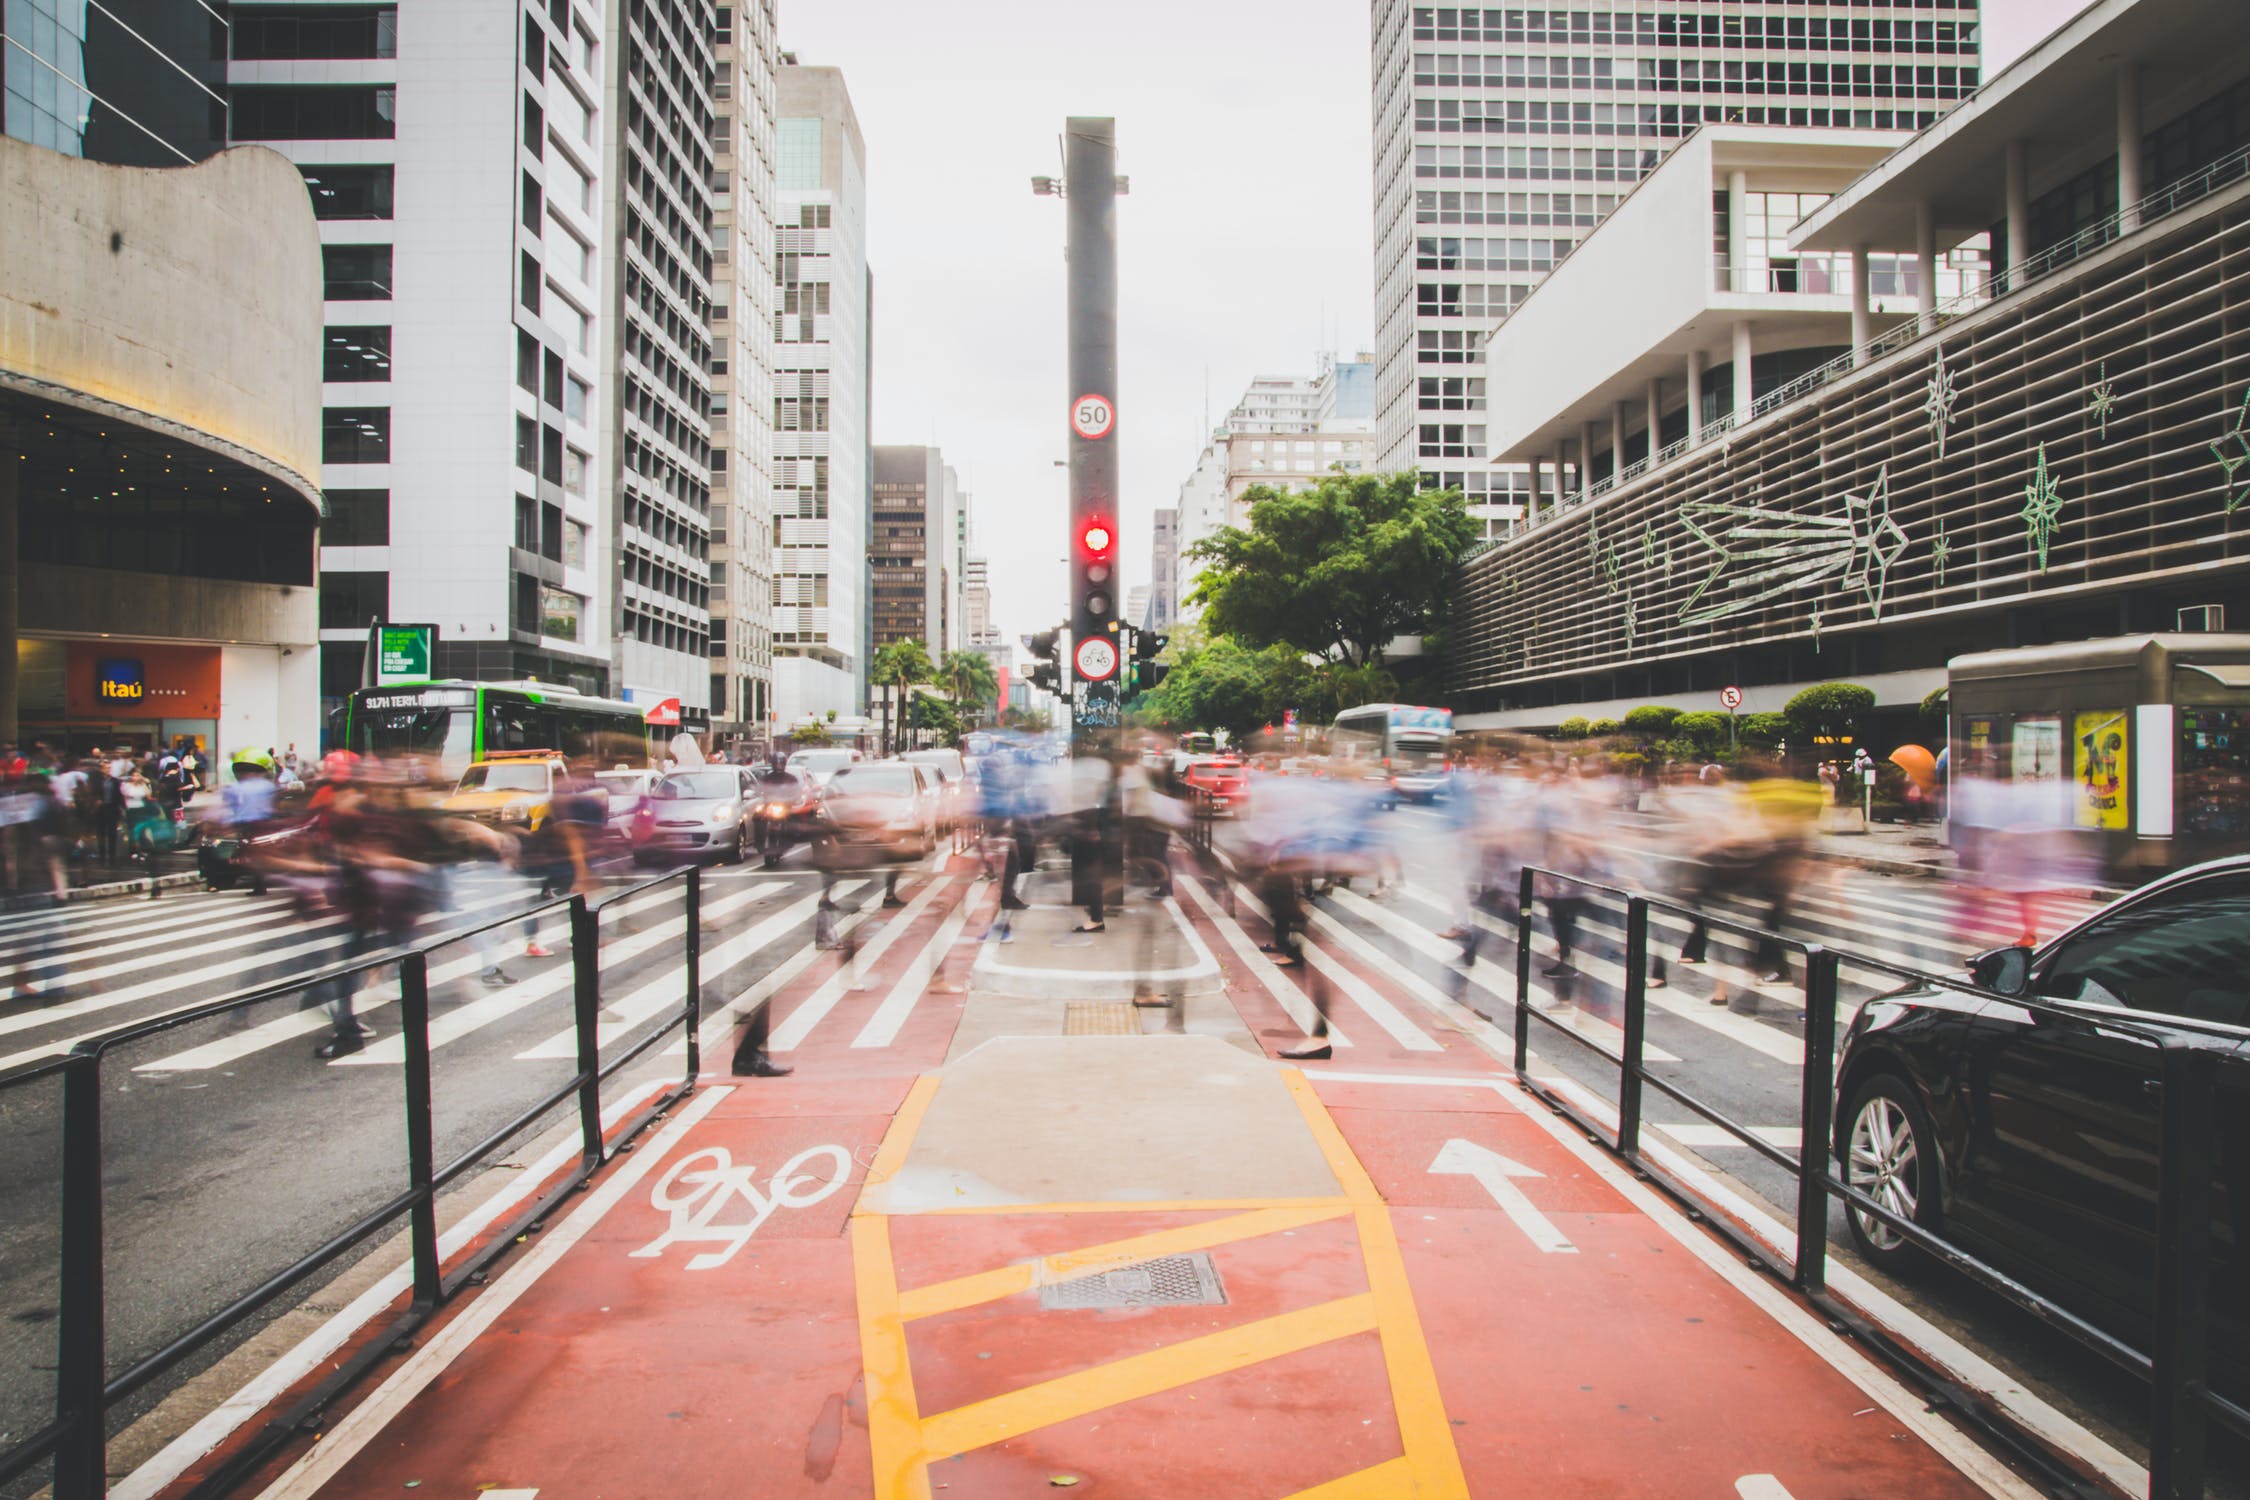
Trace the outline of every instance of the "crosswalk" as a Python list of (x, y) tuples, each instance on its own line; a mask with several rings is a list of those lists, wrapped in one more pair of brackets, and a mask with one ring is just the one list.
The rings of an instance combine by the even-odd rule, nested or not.
[[(329, 912), (303, 917), (288, 896), (198, 892), (165, 903), (115, 902), (93, 908), (0, 916), (0, 976), (10, 974), (16, 954), (42, 963), (46, 997), (0, 993), (0, 1071), (63, 1053), (124, 1026), (167, 1016), (257, 984), (317, 970), (344, 957), (348, 925)], [(866, 878), (837, 881), (830, 893), (841, 909), (838, 936), (868, 934), (848, 964), (813, 940), (822, 879), (809, 871), (706, 870), (699, 919), (705, 1041), (713, 1044), (753, 1008), (782, 996), (801, 978), (813, 986), (782, 1018), (775, 1050), (798, 1050), (844, 1024), (839, 1005), (914, 930), (907, 970), (881, 976), (886, 995), (870, 1016), (854, 1006), (836, 1045), (880, 1049), (901, 1035), (944, 952), (963, 938), (981, 881), (947, 875), (942, 854), (897, 872), (903, 910), (876, 909), (885, 882)], [(544, 919), (554, 955), (530, 957), (514, 920), (477, 939), (443, 937), (523, 910), (531, 898), (519, 880), (471, 876), (458, 882), (449, 910), (425, 924), (433, 1057), (458, 1049), (474, 1055), (474, 1066), (575, 1060), (579, 1036), (571, 1015), (576, 975), (558, 911)], [(682, 886), (670, 883), (609, 903), (602, 912), (600, 1045), (607, 1049), (675, 1021), (688, 995)], [(327, 990), (307, 990), (167, 1032), (118, 1059), (131, 1074), (159, 1082), (185, 1076), (224, 1078), (279, 1054), (300, 1063), (334, 1027)], [(406, 1060), (395, 1020), (400, 991), (395, 969), (376, 972), (349, 997), (350, 1013), (376, 1034), (362, 1049), (325, 1061), (333, 1070), (382, 1072)], [(940, 919), (935, 934), (916, 930), (926, 915)]]
[[(1446, 1032), (1464, 1014), (1487, 1027), (1478, 1042), (1502, 1057), (1512, 1045), (1515, 942), (1514, 927), (1478, 913), (1487, 936), (1475, 965), (1462, 968), (1462, 945), (1450, 935), (1466, 903), (1417, 874), (1379, 893), (1339, 886), (1309, 902), (1304, 971), (1291, 978), (1259, 951), (1267, 916), (1249, 889), (1229, 874), (1179, 880), (1187, 904), (1292, 1023), (1311, 1031), (1310, 989), (1319, 984), (1365, 1053), (1371, 1043), (1394, 1050), (1400, 1064), (1446, 1049)], [(1740, 1121), (1765, 1144), (1793, 1151), (1805, 1046), (1801, 961), (1779, 982), (1752, 972), (1749, 940), (1714, 930), (1705, 964), (1683, 966), (1675, 959), (1688, 935), (1687, 920), (1652, 909), (1648, 953), (1670, 959), (1667, 983), (1649, 986), (1643, 1057), (1652, 1070)], [(1898, 985), (1896, 976), (1852, 962), (1859, 956), (1935, 975), (1959, 974), (1968, 954), (2015, 940), (2011, 919), (1966, 910), (1946, 886), (1855, 871), (1817, 871), (1794, 896), (1782, 930), (1801, 941), (1825, 944), (1844, 955), (1837, 1009), (1839, 1029), (1871, 998)], [(1580, 916), (1570, 963), (1563, 966), (1546, 902), (1535, 905), (1530, 1002), (1543, 1020), (1532, 1031), (1534, 1075), (1565, 1078), (1589, 1098), (1614, 1095), (1616, 1069), (1593, 1050), (1621, 1052), (1626, 943), (1623, 903), (1595, 900)], [(1652, 1094), (1650, 1128), (1684, 1147), (1737, 1163), (1752, 1154), (1737, 1137)], [(2056, 895), (2041, 902), (2044, 931), (2057, 933), (2099, 908), (2096, 902)], [(1743, 906), (1721, 906), (1722, 914), (1754, 926), (1758, 914)], [(1591, 1044), (1577, 1049), (1558, 1030)]]

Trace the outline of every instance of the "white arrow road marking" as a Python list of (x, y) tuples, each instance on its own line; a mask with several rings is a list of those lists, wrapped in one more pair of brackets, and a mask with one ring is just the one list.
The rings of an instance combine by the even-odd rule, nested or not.
[(1794, 1500), (1788, 1490), (1772, 1475), (1761, 1474), (1740, 1477), (1736, 1482), (1735, 1489), (1740, 1500)]
[(1544, 1174), (1474, 1143), (1454, 1137), (1444, 1144), (1429, 1170), (1436, 1174), (1463, 1175), (1474, 1177), (1506, 1215), (1543, 1253), (1576, 1253), (1577, 1249), (1515, 1184), (1514, 1179), (1540, 1179)]

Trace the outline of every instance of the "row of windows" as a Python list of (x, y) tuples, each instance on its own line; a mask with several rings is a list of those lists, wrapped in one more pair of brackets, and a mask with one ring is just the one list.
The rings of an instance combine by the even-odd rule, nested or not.
[[(1529, 9), (1415, 8), (1413, 15), (1414, 41), (1476, 40), (1591, 43), (1606, 46), (1741, 47), (1864, 51), (1904, 49), (1973, 50), (1977, 44), (1976, 0), (1917, 0), (1916, 10), (1969, 10), (1972, 18), (1960, 22), (1880, 19), (1701, 14), (1612, 14), (1606, 11)], [(1886, 0), (1849, 0), (1859, 8), (1870, 8)], [(1907, 9), (1902, 0), (1888, 0), (1887, 8)]]
[(234, 12), (231, 22), (232, 56), (238, 60), (337, 59), (385, 59), (397, 56), (397, 9), (395, 5), (316, 5), (262, 6), (243, 6)]
[(301, 163), (298, 167), (305, 180), (317, 219), (345, 220), (385, 220), (393, 218), (394, 168), (390, 165), (341, 165)]
[(20, 501), (20, 549), (23, 563), (99, 568), (241, 582), (310, 585), (313, 577), (314, 522), (308, 508), (291, 496), (270, 504), (265, 496), (125, 492), (121, 494), (36, 492), (27, 486)]
[(392, 139), (396, 128), (396, 90), (389, 85), (254, 85), (236, 84), (231, 89), (232, 138), (238, 141), (359, 139)]
[(384, 245), (326, 245), (322, 247), (324, 298), (330, 301), (356, 301), (389, 300), (392, 295), (393, 246)]
[(336, 487), (323, 491), (328, 513), (318, 527), (322, 546), (386, 546), (390, 540), (390, 494), (389, 490)]
[(1593, 228), (1621, 202), (1621, 194), (1514, 193), (1423, 189), (1416, 193), (1417, 223)]
[(388, 326), (335, 326), (324, 331), (323, 381), (339, 383), (378, 382), (391, 380), (390, 352), (392, 331)]
[(1565, 256), (1577, 241), (1568, 239), (1466, 238), (1445, 237), (1417, 239), (1417, 269), (1449, 271), (1495, 270), (1546, 271)]
[(705, 610), (709, 603), (709, 587), (707, 578), (697, 577), (661, 558), (632, 547), (624, 558), (623, 571), (625, 579), (679, 600), (691, 609)]
[(708, 656), (710, 647), (709, 621), (700, 628), (677, 621), (657, 618), (629, 604), (625, 608), (625, 630), (634, 640), (662, 649)]
[(391, 411), (383, 407), (340, 407), (323, 409), (322, 458), (325, 464), (388, 463), (390, 455)]

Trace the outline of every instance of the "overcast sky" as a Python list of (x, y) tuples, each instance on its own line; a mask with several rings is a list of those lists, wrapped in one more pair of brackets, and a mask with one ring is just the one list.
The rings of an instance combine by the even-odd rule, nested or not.
[[(875, 276), (873, 438), (877, 444), (937, 443), (974, 494), (978, 546), (990, 559), (996, 623), (1011, 640), (1063, 616), (1065, 371), (1062, 204), (1030, 194), (1030, 176), (1060, 174), (1058, 132), (1069, 114), (1116, 116), (1120, 168), (1132, 181), (1119, 213), (1121, 358), (1119, 408), (1126, 584), (1146, 582), (1151, 512), (1174, 501), (1210, 422), (1222, 418), (1254, 374), (1310, 372), (1320, 350), (1372, 347), (1368, 0), (1139, 0), (1105, 5), (1066, 0), (781, 0), (781, 44), (807, 63), (842, 67), (867, 142), (870, 258)], [(1996, 70), (2081, 7), (2077, 0), (1985, 0), (1986, 73)]]

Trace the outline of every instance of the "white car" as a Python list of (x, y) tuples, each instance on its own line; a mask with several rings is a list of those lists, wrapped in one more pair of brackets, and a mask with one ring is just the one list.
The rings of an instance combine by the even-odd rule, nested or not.
[(860, 760), (859, 751), (842, 747), (816, 747), (792, 752), (786, 763), (786, 769), (792, 774), (816, 787), (824, 786), (835, 773)]

